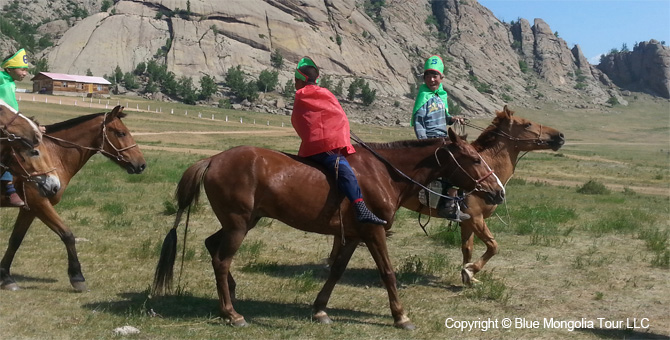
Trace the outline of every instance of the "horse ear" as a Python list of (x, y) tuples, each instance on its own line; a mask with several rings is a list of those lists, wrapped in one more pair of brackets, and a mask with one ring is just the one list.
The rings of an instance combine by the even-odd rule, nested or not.
[(461, 138), (454, 132), (452, 128), (449, 128), (448, 131), (448, 135), (451, 142), (455, 143), (459, 143), (461, 140)]
[(503, 110), (504, 110), (507, 115), (511, 118), (511, 116), (516, 112), (514, 111), (509, 110), (507, 105), (505, 105)]

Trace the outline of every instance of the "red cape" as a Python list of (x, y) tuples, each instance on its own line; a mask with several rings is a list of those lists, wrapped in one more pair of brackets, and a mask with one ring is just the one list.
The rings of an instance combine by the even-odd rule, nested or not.
[(350, 129), (349, 122), (344, 111), (336, 98), (328, 89), (313, 85), (308, 85), (296, 91), (291, 123), (302, 141), (298, 154), (301, 158), (332, 150), (344, 148), (342, 153), (346, 155), (356, 153), (350, 141)]

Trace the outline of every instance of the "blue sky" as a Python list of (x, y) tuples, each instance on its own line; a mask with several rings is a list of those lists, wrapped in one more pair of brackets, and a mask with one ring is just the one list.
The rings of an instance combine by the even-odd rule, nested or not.
[(670, 44), (670, 0), (478, 0), (480, 4), (492, 11), (497, 18), (508, 23), (519, 18), (527, 19), (532, 26), (535, 18), (543, 19), (559, 37), (566, 41), (570, 49), (575, 45), (579, 45), (585, 57), (593, 64), (598, 64), (600, 55), (608, 53), (613, 47), (620, 51), (624, 42), (631, 51), (636, 43), (655, 39)]

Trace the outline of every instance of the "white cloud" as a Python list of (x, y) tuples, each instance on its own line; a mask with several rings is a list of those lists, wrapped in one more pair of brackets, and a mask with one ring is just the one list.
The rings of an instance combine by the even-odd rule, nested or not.
[(590, 64), (597, 65), (600, 63), (601, 56), (605, 54), (601, 53), (589, 59), (588, 60)]

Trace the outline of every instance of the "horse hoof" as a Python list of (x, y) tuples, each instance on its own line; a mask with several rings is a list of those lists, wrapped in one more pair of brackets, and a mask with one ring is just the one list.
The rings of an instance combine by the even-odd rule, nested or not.
[(75, 291), (80, 293), (89, 291), (85, 282), (81, 281), (76, 281), (78, 282), (71, 282), (71, 284)]
[(333, 322), (325, 312), (319, 312), (313, 316), (314, 319), (320, 323), (325, 324), (332, 324)]
[(243, 317), (242, 319), (230, 322), (231, 326), (236, 327), (247, 327), (248, 325)]
[(13, 291), (17, 291), (21, 289), (16, 283), (11, 283), (4, 285), (0, 286), (1, 289), (4, 290)]
[(463, 284), (466, 286), (471, 286), (472, 284), (474, 279), (474, 275), (469, 269), (463, 268), (461, 271), (461, 275)]
[(415, 330), (416, 328), (414, 324), (410, 322), (406, 322), (402, 323), (393, 325), (397, 328), (398, 328), (406, 330)]

